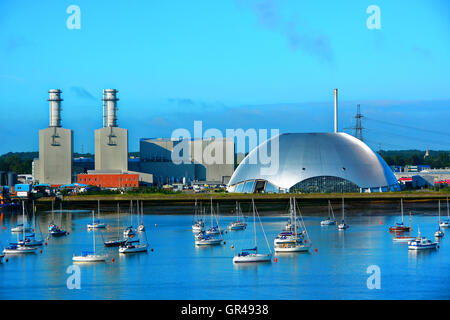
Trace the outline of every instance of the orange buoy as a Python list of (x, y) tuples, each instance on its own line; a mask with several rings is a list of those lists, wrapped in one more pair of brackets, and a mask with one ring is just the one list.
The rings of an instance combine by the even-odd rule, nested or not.
[(41, 255), (42, 254), (42, 250), (40, 250)]
[(307, 239), (305, 239), (305, 243), (307, 243)]
[(274, 258), (274, 262), (277, 263), (277, 258)]
[(155, 227), (157, 227), (157, 224), (155, 224)]
[(112, 262), (116, 261), (114, 260), (116, 259), (112, 258)]
[(234, 249), (234, 245), (231, 245), (231, 248)]
[(383, 222), (383, 221), (381, 221), (380, 223), (382, 226)]
[(45, 242), (45, 245), (47, 245), (47, 242)]
[(318, 251), (318, 249), (316, 247), (315, 250), (316, 254)]
[(8, 228), (5, 226), (4, 229), (5, 230)]

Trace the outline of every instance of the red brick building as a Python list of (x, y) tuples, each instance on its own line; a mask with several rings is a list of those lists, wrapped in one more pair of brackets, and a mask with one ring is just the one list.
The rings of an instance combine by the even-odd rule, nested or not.
[(104, 174), (78, 174), (77, 178), (77, 182), (82, 184), (93, 185), (101, 187), (110, 188), (135, 187), (139, 187), (139, 174)]

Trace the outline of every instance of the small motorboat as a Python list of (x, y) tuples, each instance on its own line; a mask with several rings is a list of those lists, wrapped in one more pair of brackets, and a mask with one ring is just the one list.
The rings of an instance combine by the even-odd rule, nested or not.
[(94, 253), (96, 252), (87, 251), (83, 251), (81, 255), (77, 256), (74, 255), (72, 259), (73, 262), (105, 262), (107, 258), (107, 255), (99, 255)]
[(130, 253), (147, 252), (148, 250), (148, 244), (146, 243), (142, 244), (141, 245), (139, 240), (126, 240), (124, 244), (119, 247), (119, 253)]
[(250, 249), (243, 249), (239, 254), (234, 256), (233, 259), (233, 263), (252, 263), (267, 262), (271, 262), (272, 256), (272, 254), (258, 254), (257, 251), (257, 247)]
[(419, 236), (415, 239), (409, 242), (408, 245), (409, 250), (419, 250), (436, 249), (438, 244), (437, 242), (433, 242), (430, 240), (424, 237), (421, 237), (419, 231)]
[(197, 221), (193, 224), (192, 225), (192, 231), (197, 233), (202, 231), (204, 227), (204, 223), (201, 221)]
[(87, 228), (89, 229), (100, 228), (106, 228), (106, 224), (101, 222), (99, 221), (101, 220), (96, 219), (91, 223), (87, 224)]
[(397, 236), (393, 238), (393, 241), (396, 242), (409, 242), (415, 239), (417, 237), (409, 236)]
[(448, 197), (447, 198), (447, 217), (448, 215), (447, 219), (440, 221), (440, 227), (443, 228), (449, 228), (450, 226), (450, 211)]
[(11, 244), (3, 250), (3, 254), (22, 254), (35, 253), (37, 249), (37, 247), (32, 247), (21, 245), (13, 244)]

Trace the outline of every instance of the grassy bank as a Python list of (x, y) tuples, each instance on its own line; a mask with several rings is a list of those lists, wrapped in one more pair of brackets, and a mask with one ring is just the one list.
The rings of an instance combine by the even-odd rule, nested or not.
[[(210, 200), (208, 199), (227, 201), (247, 201), (253, 199), (260, 201), (276, 201), (285, 200), (294, 195), (298, 199), (313, 200), (340, 199), (343, 195), (339, 193), (331, 194), (258, 194), (224, 193), (204, 193), (194, 194), (178, 193), (172, 194), (152, 193), (150, 194), (125, 194), (87, 195), (65, 196), (62, 200), (69, 202), (112, 201), (119, 201), (140, 200), (160, 202), (189, 202), (197, 200)], [(412, 191), (410, 192), (369, 193), (345, 193), (345, 199), (352, 200), (394, 200), (402, 198), (406, 200), (415, 200), (420, 201), (429, 200), (446, 199), (450, 194), (449, 192), (424, 192)], [(47, 197), (39, 199), (38, 202), (49, 202), (55, 199)]]

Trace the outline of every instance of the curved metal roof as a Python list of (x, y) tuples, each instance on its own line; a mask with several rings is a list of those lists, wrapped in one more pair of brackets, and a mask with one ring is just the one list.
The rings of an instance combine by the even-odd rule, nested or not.
[[(292, 133), (282, 134), (265, 141), (249, 153), (240, 164), (233, 174), (228, 185), (230, 186), (243, 181), (257, 179), (266, 180), (278, 187), (287, 189), (306, 179), (319, 176), (333, 176), (342, 178), (350, 181), (362, 188), (371, 188), (397, 185), (398, 183), (392, 171), (381, 157), (370, 149), (367, 145), (358, 139), (348, 134), (340, 132), (338, 133)], [(271, 155), (272, 149), (276, 152), (276, 141), (278, 137), (278, 168), (275, 172), (263, 173), (271, 166), (261, 161), (260, 153)]]

